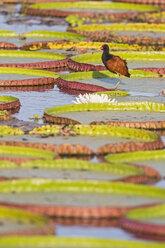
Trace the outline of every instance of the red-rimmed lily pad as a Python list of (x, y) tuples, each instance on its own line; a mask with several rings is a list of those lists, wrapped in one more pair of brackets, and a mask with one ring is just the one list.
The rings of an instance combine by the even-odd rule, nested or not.
[[(62, 75), (57, 80), (57, 85), (62, 88), (78, 90), (84, 89), (84, 92), (92, 90), (93, 86), (93, 91), (100, 88), (100, 91), (102, 91), (104, 87), (106, 89), (111, 90), (118, 81), (116, 74), (112, 73), (108, 71), (95, 71), (94, 67), (104, 67), (102, 66), (96, 66), (88, 64), (79, 63), (78, 69), (81, 68), (86, 71), (82, 72), (76, 72), (68, 74)], [(163, 86), (165, 88), (164, 80), (160, 76), (160, 75), (156, 73), (151, 71), (135, 70), (129, 70), (131, 77), (129, 78), (123, 77), (119, 87), (120, 89), (124, 89), (126, 92), (130, 91), (134, 98), (129, 98), (129, 100), (134, 100), (136, 96), (138, 100), (147, 100), (151, 101), (152, 97), (156, 94), (158, 95), (161, 91)], [(70, 68), (70, 61), (69, 59), (68, 64)], [(124, 97), (124, 92), (120, 95)], [(125, 93), (125, 96), (128, 96), (128, 93)], [(109, 95), (114, 94), (110, 92)], [(155, 90), (155, 85), (157, 86)], [(94, 71), (87, 71), (92, 70)]]
[(37, 159), (41, 158), (42, 159), (52, 159), (54, 158), (56, 154), (52, 152), (48, 151), (45, 151), (41, 149), (25, 147), (9, 146), (1, 145), (0, 148), (0, 157), (2, 160), (6, 160), (13, 161), (19, 164), (25, 161)]
[[(46, 16), (52, 16), (65, 17), (71, 14), (75, 15), (77, 14), (81, 16), (98, 17), (104, 13), (106, 12), (108, 17), (109, 16), (111, 17), (116, 16), (122, 18), (129, 18), (133, 17), (133, 13), (132, 13), (134, 10), (139, 11), (153, 11), (151, 10), (159, 11), (160, 9), (161, 8), (151, 6), (143, 5), (144, 6), (139, 5), (116, 3), (100, 3), (96, 1), (92, 1), (92, 3), (89, 3), (89, 1), (80, 1), (78, 2), (66, 2), (50, 3), (49, 6), (45, 3), (41, 3), (32, 5), (25, 8), (24, 11), (25, 14), (33, 15)], [(127, 10), (127, 12), (125, 13), (113, 13), (112, 10), (120, 11)]]
[(153, 240), (165, 241), (165, 227), (164, 223), (165, 215), (165, 206), (163, 203), (162, 205), (146, 207), (144, 208), (138, 208), (127, 212), (125, 216), (121, 219), (120, 224), (125, 230), (132, 233), (138, 237), (145, 238)]
[(53, 179), (73, 179), (71, 180), (83, 179), (87, 180), (92, 179), (100, 181), (105, 181), (103, 180), (112, 181), (121, 181), (135, 183), (152, 183), (157, 181), (160, 179), (160, 175), (153, 169), (146, 166), (137, 166), (125, 164), (118, 164), (98, 163), (94, 163), (82, 160), (70, 159), (58, 159), (56, 160), (52, 160), (46, 161), (42, 160), (38, 160), (21, 163), (20, 165), (7, 161), (0, 161), (0, 173), (1, 177), (10, 178), (28, 178), (37, 177)]
[[(55, 77), (56, 79), (59, 75), (58, 73), (54, 73), (40, 70), (33, 70), (29, 69), (19, 68), (0, 67), (1, 80), (0, 81), (0, 90), (2, 90), (7, 87), (9, 89), (15, 89), (12, 87), (20, 87), (23, 91), (25, 86), (31, 86), (29, 87), (35, 86), (39, 87), (42, 86), (53, 85), (54, 87), (55, 81)], [(12, 79), (7, 79), (10, 78), (12, 74)]]
[[(152, 248), (162, 248), (164, 245), (164, 243), (156, 242), (137, 241), (127, 240), (121, 240), (117, 239), (117, 240), (113, 239), (113, 240), (109, 239), (85, 237), (57, 237), (49, 236), (27, 237), (29, 238), (23, 237), (18, 237), (14, 236), (16, 237), (12, 237), (8, 238), (8, 237), (1, 238), (1, 242), (0, 246), (1, 248), (8, 247), (10, 248), (14, 246), (13, 245), (18, 248), (24, 248), (25, 244), (27, 248), (31, 248), (34, 247), (34, 243), (36, 248), (40, 248), (42, 246), (52, 248), (56, 247), (60, 248), (64, 247), (69, 248), (75, 248), (79, 247), (84, 248), (89, 248), (87, 247), (93, 248), (100, 247), (105, 248), (109, 247), (122, 248), (136, 247), (137, 248), (146, 248), (146, 246), (150, 246)], [(72, 222), (75, 220), (71, 220)]]
[[(130, 3), (147, 4), (155, 5), (165, 7), (165, 4), (163, 0), (155, 0), (157, 1), (149, 0), (120, 0), (120, 2)], [(113, 1), (115, 0), (111, 0)], [(115, 1), (116, 3), (116, 0)]]
[[(146, 35), (140, 36), (132, 35), (134, 36), (128, 35), (120, 35), (115, 34), (110, 31), (96, 31), (90, 32), (83, 30), (85, 31), (76, 32), (85, 35), (89, 40), (97, 42), (115, 42), (122, 43), (126, 44), (126, 43), (143, 45), (144, 46), (148, 45), (149, 46), (157, 46), (157, 50), (158, 48), (159, 47), (164, 47), (165, 42), (165, 38), (161, 36), (157, 37), (153, 37)], [(73, 30), (72, 28), (68, 29), (73, 32)]]
[[(73, 144), (65, 143), (62, 139), (61, 144), (55, 145), (57, 144), (52, 144), (52, 141), (47, 140), (47, 143), (41, 142), (39, 142), (40, 140), (36, 139), (31, 142), (28, 142), (16, 141), (16, 137), (14, 141), (11, 140), (9, 141), (4, 140), (0, 142), (1, 145), (7, 145), (23, 147), (36, 148), (45, 150), (57, 153), (60, 155), (65, 156), (82, 156), (80, 155), (92, 157), (94, 155), (94, 151), (86, 146), (85, 145), (77, 144)], [(36, 141), (38, 141), (38, 142), (37, 144)], [(31, 141), (30, 137), (29, 138)], [(58, 141), (57, 143), (59, 143)]]
[(23, 235), (40, 235), (53, 234), (55, 228), (53, 222), (42, 216), (26, 212), (26, 211), (21, 210), (17, 209), (13, 209), (1, 206), (0, 209), (0, 223), (1, 221), (0, 230), (0, 236), (4, 236)]
[[(78, 51), (80, 52), (88, 50), (96, 50), (100, 48), (104, 43), (102, 42), (87, 42), (83, 41), (77, 42), (67, 42), (64, 40), (57, 40), (59, 41), (54, 40), (50, 41), (35, 41), (23, 44), (20, 48), (22, 50), (32, 50), (49, 49), (53, 50), (64, 49), (70, 49), (73, 51)], [(110, 46), (112, 50), (136, 50), (134, 51), (141, 50), (147, 50), (147, 47), (134, 44), (130, 45), (130, 44), (109, 43), (108, 45)], [(148, 48), (151, 49), (153, 48)]]
[[(152, 132), (147, 131), (143, 130), (133, 129), (129, 128), (113, 127), (94, 125), (82, 125), (68, 126), (66, 130), (62, 128), (60, 131), (59, 126), (55, 125), (49, 126), (42, 126), (31, 131), (30, 134), (40, 135), (42, 137), (47, 136), (57, 135), (55, 144), (59, 145), (65, 142), (72, 144), (79, 144), (87, 146), (94, 151), (95, 154), (100, 155), (110, 153), (133, 151), (142, 150), (158, 149), (164, 146), (163, 141), (157, 136)], [(47, 138), (47, 142), (51, 142), (51, 137)], [(59, 136), (60, 133), (63, 137)]]
[(10, 96), (7, 96), (3, 95), (5, 96), (0, 96), (0, 110), (8, 110), (15, 109), (19, 108), (21, 104), (18, 98)]
[(118, 154), (117, 158), (115, 155), (115, 154), (110, 155), (110, 154), (106, 156), (106, 158), (108, 161), (120, 163), (118, 162), (135, 162), (138, 164), (144, 165), (148, 165), (151, 167), (156, 169), (162, 176), (163, 177), (165, 177), (165, 168), (164, 164), (165, 156), (165, 150), (158, 150), (156, 151), (143, 151), (129, 153), (124, 153)]
[(0, 51), (2, 49), (13, 50), (14, 48), (14, 50), (18, 48), (15, 44), (10, 43), (6, 42), (0, 42)]
[[(91, 123), (96, 125), (98, 121), (101, 123), (106, 121), (108, 125), (108, 121), (111, 126), (117, 126), (119, 122), (119, 126), (133, 127), (153, 129), (164, 129), (164, 117), (163, 112), (164, 104), (160, 104), (160, 108), (158, 103), (149, 102), (145, 101), (129, 102), (105, 103), (87, 103), (67, 105), (59, 106), (55, 106), (44, 111), (44, 117), (47, 122), (54, 123), (58, 123), (79, 124), (77, 123), (87, 124)], [(127, 115), (121, 110), (128, 111)], [(152, 121), (155, 117), (158, 121)], [(114, 120), (116, 123), (113, 124)], [(138, 120), (141, 119), (141, 121)]]
[[(71, 181), (67, 180), (63, 181), (62, 180), (58, 181), (47, 179), (21, 179), (19, 180), (6, 181), (0, 182), (0, 188), (1, 204), (7, 203), (8, 205), (26, 209), (27, 210), (52, 216), (87, 218), (109, 218), (122, 216), (128, 209), (146, 204), (164, 203), (165, 199), (165, 190), (149, 186), (131, 184), (127, 183), (111, 182), (85, 181)], [(35, 203), (39, 201), (39, 205)], [(24, 204), (25, 200), (27, 204)]]
[[(0, 50), (0, 67), (9, 67), (26, 68), (37, 69), (50, 68), (61, 67), (66, 65), (67, 61), (67, 56), (66, 56), (62, 54), (47, 53), (43, 52), (20, 51), (2, 51)], [(3, 62), (1, 62), (2, 59)]]

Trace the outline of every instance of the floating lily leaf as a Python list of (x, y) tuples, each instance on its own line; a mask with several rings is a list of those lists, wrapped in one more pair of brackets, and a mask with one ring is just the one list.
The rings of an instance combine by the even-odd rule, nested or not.
[(80, 41), (85, 40), (86, 37), (83, 35), (78, 34), (69, 32), (64, 32), (50, 31), (40, 30), (36, 30), (31, 32), (25, 33), (24, 32), (23, 37), (30, 38), (41, 38), (58, 39), (62, 39), (76, 41)]
[(165, 215), (165, 204), (160, 204), (162, 205), (154, 206), (150, 206), (146, 208), (138, 208), (134, 210), (128, 211), (128, 212), (123, 220), (121, 220), (121, 226), (128, 231), (135, 234), (136, 235), (144, 238), (146, 237), (153, 240), (158, 240), (165, 241), (165, 227), (164, 223)]
[(48, 161), (40, 160), (25, 162), (18, 166), (17, 164), (5, 161), (0, 161), (0, 175), (7, 178), (10, 178), (9, 172), (11, 171), (12, 177), (23, 178), (28, 178), (33, 176), (38, 177), (54, 179), (66, 179), (66, 172), (68, 178), (74, 180), (80, 179), (109, 180), (107, 181), (113, 180), (122, 181), (124, 180), (128, 182), (130, 181), (135, 183), (142, 179), (141, 182), (143, 182), (143, 178), (141, 176), (146, 174), (143, 168), (133, 166), (125, 164), (118, 164), (98, 163), (94, 163), (86, 161), (73, 159), (60, 159), (56, 160), (50, 160)]
[(77, 27), (73, 28), (74, 30), (78, 31), (82, 31), (87, 30), (92, 32), (97, 31), (124, 31), (140, 31), (147, 32), (145, 31), (158, 32), (164, 32), (165, 30), (165, 24), (160, 23), (162, 24), (144, 23), (116, 23), (107, 25), (101, 24), (99, 24), (81, 25)]
[(82, 237), (84, 238), (70, 237), (63, 237), (47, 236), (27, 237), (18, 237), (14, 236), (14, 237), (7, 238), (9, 237), (2, 237), (1, 240), (0, 247), (4, 248), (5, 247), (11, 247), (13, 248), (13, 245), (18, 248), (24, 248), (26, 243), (26, 248), (31, 248), (35, 246), (37, 248), (45, 247), (54, 248), (64, 248), (62, 247), (71, 248), (88, 248), (88, 247), (92, 248), (96, 248), (100, 247), (105, 248), (113, 247), (118, 248), (129, 248), (133, 247), (138, 248), (146, 248), (147, 244), (151, 248), (164, 248), (164, 243), (156, 242), (144, 242), (140, 241), (136, 242), (137, 241), (119, 240), (114, 240), (106, 239), (92, 238)]
[(53, 72), (49, 71), (28, 69), (22, 68), (18, 68), (4, 67), (0, 67), (0, 74), (9, 74), (22, 75), (26, 75), (40, 77), (49, 77), (56, 78), (61, 74)]
[(157, 151), (143, 151), (127, 153), (123, 153), (115, 155), (115, 154), (110, 155), (112, 154), (106, 156), (106, 158), (108, 161), (115, 162), (131, 162), (147, 160), (147, 161), (152, 160), (164, 160), (165, 158), (165, 150), (159, 150)]
[[(58, 181), (47, 179), (21, 179), (19, 180), (6, 181), (0, 182), (0, 190), (1, 202), (5, 201), (11, 205), (16, 206), (36, 212), (40, 212), (45, 211), (45, 214), (57, 216), (70, 217), (77, 217), (86, 218), (95, 216), (95, 218), (121, 216), (129, 207), (138, 206), (142, 204), (157, 203), (165, 203), (165, 190), (151, 186), (130, 184), (131, 183), (113, 182), (103, 182), (84, 180), (86, 181), (80, 181), (62, 180)], [(23, 204), (26, 200), (26, 206)], [(115, 212), (117, 208), (119, 212)], [(12, 194), (13, 191), (16, 194)]]
[(18, 35), (17, 33), (13, 31), (1, 30), (0, 31), (0, 37), (2, 37), (0, 38), (5, 37), (9, 38), (10, 36), (10, 38), (19, 37), (19, 33)]
[(153, 6), (136, 4), (122, 3), (110, 3), (106, 2), (100, 3), (96, 1), (92, 1), (91, 3), (87, 1), (82, 2), (80, 1), (78, 2), (65, 2), (49, 3), (49, 5), (46, 3), (40, 3), (29, 6), (32, 8), (39, 9), (106, 9), (106, 10), (110, 9), (127, 10), (146, 11), (158, 11), (161, 9)]
[(0, 232), (0, 236), (13, 235), (38, 235), (43, 233), (43, 229), (45, 229), (45, 233), (50, 234), (52, 234), (54, 230), (53, 231), (53, 226), (51, 222), (47, 219), (44, 217), (21, 210), (8, 208), (6, 207), (1, 206), (0, 209), (0, 217), (1, 225)]
[[(115, 52), (114, 50), (113, 54), (119, 56), (123, 58), (121, 59), (126, 59), (132, 61), (150, 61), (148, 60), (155, 61), (165, 61), (165, 52), (151, 51), (137, 51), (139, 52), (133, 51), (121, 51)], [(83, 54), (72, 56), (71, 59), (77, 62), (82, 63), (85, 61), (87, 63), (98, 63), (96, 64), (102, 63), (101, 58), (102, 53), (85, 53), (87, 54)]]

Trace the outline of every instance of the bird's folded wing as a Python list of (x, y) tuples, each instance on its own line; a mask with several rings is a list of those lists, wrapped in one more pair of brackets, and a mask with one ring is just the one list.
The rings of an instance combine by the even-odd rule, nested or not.
[(120, 56), (115, 56), (113, 55), (111, 59), (107, 60), (106, 65), (107, 63), (107, 67), (110, 71), (115, 72), (119, 74), (124, 75), (128, 77), (130, 76), (129, 72), (128, 71), (127, 62), (119, 57)]

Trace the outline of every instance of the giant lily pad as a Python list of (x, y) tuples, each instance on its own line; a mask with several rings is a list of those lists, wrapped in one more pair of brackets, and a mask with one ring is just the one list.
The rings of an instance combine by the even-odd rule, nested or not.
[(0, 209), (0, 219), (1, 223), (0, 230), (0, 236), (13, 235), (30, 235), (49, 234), (53, 234), (54, 232), (54, 228), (52, 222), (47, 219), (44, 217), (34, 214), (23, 211), (24, 210), (13, 209), (1, 206)]
[[(27, 78), (31, 78), (31, 76), (36, 77), (46, 77), (57, 78), (59, 75), (59, 73), (57, 73), (49, 71), (40, 70), (36, 70), (21, 68), (4, 67), (0, 67), (0, 74), (2, 74), (1, 77), (3, 77), (3, 74), (10, 74), (19, 75), (23, 75), (23, 79)], [(4, 79), (8, 79), (9, 76), (4, 77)]]
[[(126, 121), (130, 122), (133, 121), (139, 123), (139, 118), (141, 118), (141, 124), (139, 124), (139, 127), (146, 127), (156, 129), (164, 128), (164, 114), (160, 114), (164, 112), (164, 104), (144, 101), (138, 102), (128, 102), (106, 103), (93, 103), (75, 104), (69, 105), (55, 106), (51, 108), (45, 109), (44, 113), (44, 117), (47, 122), (56, 123), (66, 123), (75, 124), (79, 123), (88, 124), (94, 121)], [(163, 123), (159, 124), (151, 119), (155, 117), (160, 121)], [(121, 112), (123, 110), (128, 112), (127, 116)], [(140, 112), (146, 112), (146, 116), (145, 116)], [(146, 124), (144, 123), (146, 120)], [(130, 115), (129, 113), (130, 110)]]
[[(122, 215), (128, 208), (138, 206), (142, 204), (161, 203), (165, 202), (165, 190), (150, 186), (139, 185), (115, 182), (82, 181), (71, 181), (67, 180), (63, 181), (62, 180), (58, 181), (47, 179), (19, 179), (21, 180), (4, 181), (0, 183), (0, 190), (1, 202), (10, 203), (10, 206), (16, 206), (36, 212), (44, 213), (50, 215), (68, 217), (83, 217), (87, 218), (92, 217), (99, 218), (118, 217)], [(37, 201), (40, 204), (36, 204)], [(26, 205), (23, 203), (26, 202)]]
[[(42, 160), (38, 160), (26, 162), (23, 163), (19, 166), (16, 164), (6, 161), (0, 161), (0, 175), (7, 178), (14, 177), (20, 178), (35, 177), (49, 178), (56, 179), (61, 178), (59, 179), (64, 179), (68, 178), (73, 180), (82, 179), (108, 180), (116, 181), (139, 182), (143, 182), (143, 180), (148, 181), (153, 178), (158, 179), (158, 174), (153, 174), (151, 178), (146, 174), (146, 170), (141, 167), (136, 167), (131, 165), (123, 164), (94, 163), (86, 161), (81, 160), (69, 159), (59, 159), (57, 160), (52, 160), (46, 161)], [(149, 168), (146, 169), (149, 170)], [(145, 178), (148, 177), (148, 179)]]
[[(61, 41), (36, 41), (28, 43), (26, 43), (23, 45), (21, 47), (22, 50), (31, 50), (50, 49), (71, 49), (77, 51), (77, 50), (86, 49), (90, 50), (93, 49), (97, 49), (101, 47), (104, 43), (102, 42), (67, 42), (63, 40)], [(138, 45), (136, 44), (127, 44), (111, 43), (107, 43), (111, 48), (113, 50), (136, 50), (134, 51), (141, 50), (146, 50), (147, 48), (148, 47)]]
[(115, 155), (116, 154), (106, 156), (106, 158), (108, 161), (120, 163), (118, 162), (135, 162), (139, 164), (148, 165), (153, 168), (157, 169), (162, 176), (164, 177), (165, 175), (165, 168), (164, 164), (165, 156), (165, 150), (160, 150), (156, 151), (146, 151), (140, 152), (124, 153), (118, 154), (117, 158)]
[[(56, 78), (60, 75), (57, 73), (50, 73), (46, 71), (38, 70), (34, 70), (19, 68), (0, 67), (1, 80), (0, 81), (0, 87), (7, 87), (13, 89), (12, 87), (22, 87), (22, 90), (24, 90), (24, 87), (22, 86), (39, 86), (55, 84), (55, 78)], [(11, 78), (12, 75), (12, 80)]]
[(17, 49), (18, 47), (14, 44), (6, 42), (0, 42), (0, 49), (4, 49), (9, 50)]
[(21, 104), (18, 98), (10, 96), (7, 96), (3, 95), (5, 96), (0, 96), (0, 110), (8, 110), (15, 109), (19, 108)]
[(4, 30), (0, 30), (0, 36), (1, 38), (6, 37), (8, 38), (19, 37), (19, 34), (13, 31)]
[(102, 239), (98, 238), (91, 238), (83, 237), (85, 238), (69, 237), (57, 237), (49, 236), (43, 237), (45, 236), (31, 237), (18, 237), (14, 236), (9, 238), (7, 237), (1, 238), (0, 248), (1, 247), (13, 247), (13, 245), (17, 248), (24, 248), (25, 244), (27, 248), (31, 248), (35, 246), (37, 248), (41, 248), (42, 246), (50, 248), (64, 248), (62, 247), (71, 248), (89, 248), (87, 247), (94, 248), (100, 247), (105, 248), (109, 247), (122, 248), (129, 248), (133, 247), (140, 248), (146, 248), (148, 244), (151, 248), (164, 248), (164, 243), (156, 242), (150, 243), (152, 242), (144, 242), (140, 241), (136, 242), (137, 241), (119, 240)]
[(85, 39), (85, 36), (84, 35), (80, 35), (75, 33), (67, 32), (48, 31), (43, 30), (39, 30), (39, 31), (36, 30), (31, 32), (25, 33), (23, 33), (22, 36), (26, 38), (30, 38), (35, 39), (33, 38), (42, 39), (40, 38), (45, 39), (62, 39), (76, 41), (81, 41)]
[[(121, 57), (124, 59), (126, 59), (132, 61), (154, 61), (165, 61), (165, 52), (161, 51), (162, 52), (154, 51), (133, 51), (121, 51), (115, 52), (114, 50), (113, 54)], [(102, 63), (101, 59), (101, 55), (102, 53), (98, 52), (100, 53), (89, 53), (73, 56), (70, 58), (75, 61), (83, 63), (84, 61), (87, 63), (98, 63), (96, 64)]]
[(159, 10), (161, 9), (156, 7), (145, 5), (132, 4), (114, 3), (110, 3), (106, 2), (100, 3), (96, 1), (88, 2), (83, 2), (79, 1), (81, 2), (71, 2), (51, 3), (48, 6), (47, 3), (41, 3), (32, 5), (29, 7), (36, 9), (96, 9), (94, 10), (99, 9), (108, 10), (112, 9), (123, 10), (128, 9), (126, 10), (146, 11)]
[(48, 151), (46, 151), (39, 149), (24, 147), (25, 148), (13, 146), (5, 146), (1, 145), (0, 148), (0, 155), (3, 160), (15, 161), (19, 163), (25, 161), (32, 159), (40, 158), (43, 159), (53, 159), (55, 155), (55, 153)]
[[(162, 91), (162, 87), (165, 87), (164, 80), (161, 78), (156, 78), (161, 76), (160, 75), (156, 73), (150, 71), (136, 70), (132, 70), (130, 69), (129, 71), (131, 75), (131, 78), (129, 78), (123, 77), (121, 82), (118, 88), (123, 89), (123, 87), (126, 91), (130, 91), (132, 95), (135, 95), (134, 98), (130, 99), (130, 96), (128, 100), (134, 100), (136, 96), (138, 97), (139, 95), (139, 100), (143, 100), (143, 96), (145, 96), (144, 99), (150, 99), (157, 94), (158, 96), (161, 91)], [(77, 72), (64, 75), (60, 75), (60, 79), (57, 79), (57, 85), (65, 85), (62, 87), (66, 88), (70, 88), (75, 89), (77, 84), (77, 90), (81, 89), (84, 82), (84, 89), (88, 90), (92, 90), (92, 87), (95, 88), (95, 86), (103, 87), (107, 89), (111, 90), (118, 81), (116, 74), (114, 74), (108, 71), (90, 71), (86, 72)], [(88, 64), (81, 64), (83, 69), (84, 68), (88, 68)], [(69, 61), (69, 68), (71, 64)], [(76, 65), (74, 65), (74, 68), (76, 68)], [(163, 98), (162, 99), (160, 98), (164, 103)]]
[(81, 25), (77, 27), (73, 28), (74, 30), (78, 31), (82, 31), (87, 30), (92, 32), (95, 31), (124, 31), (140, 31), (144, 32), (145, 31), (150, 32), (148, 31), (157, 32), (164, 32), (165, 28), (165, 24), (161, 24), (137, 23), (115, 23), (113, 24), (105, 25), (103, 24), (99, 25), (95, 24), (85, 25)]
[[(6, 51), (0, 51), (0, 58), (3, 58), (2, 62), (0, 64), (1, 67), (17, 67), (37, 69), (47, 68), (51, 68), (58, 67), (57, 64), (59, 64), (55, 61), (59, 61), (61, 60), (63, 64), (65, 62), (66, 56), (62, 54), (56, 54), (50, 53), (40, 52), (22, 51), (8, 51), (4, 50)], [(49, 61), (45, 61), (45, 59), (47, 60)], [(40, 59), (39, 61), (37, 60)], [(20, 62), (21, 60), (21, 64)]]
[(158, 240), (165, 241), (165, 227), (164, 223), (165, 215), (165, 205), (163, 204), (161, 205), (155, 206), (151, 206), (147, 208), (138, 208), (134, 210), (128, 212), (125, 216), (120, 222), (123, 228), (139, 237), (147, 238), (155, 240)]
[[(102, 126), (96, 125), (98, 126), (92, 125), (80, 125), (70, 126), (66, 128), (66, 131), (62, 126), (60, 131), (59, 126), (53, 125), (54, 126), (47, 125), (49, 126), (42, 126), (31, 131), (30, 134), (43, 135), (49, 136), (50, 135), (59, 135), (56, 138), (55, 144), (60, 145), (64, 143), (85, 145), (87, 146), (98, 154), (105, 154), (110, 152), (115, 153), (113, 152), (131, 151), (151, 149), (155, 149), (163, 147), (163, 143), (161, 139), (157, 135), (152, 132), (130, 128), (125, 128), (117, 127), (117, 128), (106, 126), (100, 125)], [(51, 137), (46, 141), (51, 143)], [(132, 140), (132, 142), (128, 142), (128, 138)], [(59, 134), (64, 135), (64, 137), (60, 137)]]

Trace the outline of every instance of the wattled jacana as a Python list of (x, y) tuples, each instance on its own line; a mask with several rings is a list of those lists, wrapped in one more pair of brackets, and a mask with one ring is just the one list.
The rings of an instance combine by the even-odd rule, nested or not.
[(102, 59), (102, 61), (106, 68), (111, 72), (119, 75), (119, 80), (118, 82), (113, 89), (115, 90), (117, 88), (121, 81), (121, 79), (120, 75), (123, 75), (127, 77), (130, 77), (130, 75), (128, 71), (127, 62), (119, 57), (120, 56), (116, 56), (109, 53), (109, 48), (107, 44), (105, 44), (99, 49), (103, 50)]

